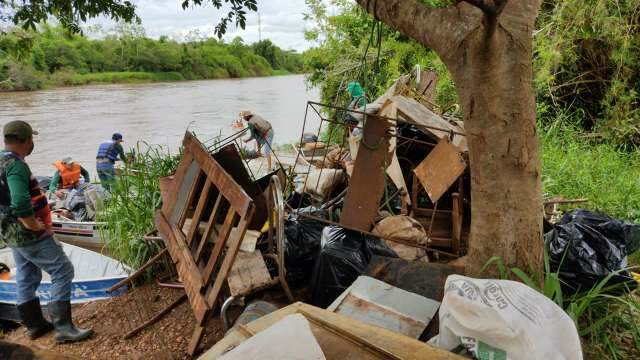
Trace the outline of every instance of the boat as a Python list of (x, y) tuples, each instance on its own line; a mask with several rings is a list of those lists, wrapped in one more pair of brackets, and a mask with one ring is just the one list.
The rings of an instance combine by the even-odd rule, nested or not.
[(106, 223), (91, 221), (76, 221), (68, 219), (54, 212), (52, 215), (54, 238), (61, 242), (77, 246), (93, 251), (104, 254), (107, 254), (104, 241), (101, 238), (99, 229)]
[[(125, 291), (125, 287), (108, 294), (107, 289), (124, 279), (127, 278), (131, 269), (116, 260), (96, 252), (65, 243), (61, 243), (64, 251), (74, 266), (75, 277), (72, 282), (71, 303), (76, 304), (105, 299), (118, 295)], [(8, 277), (4, 273), (6, 279), (0, 280), (0, 320), (19, 321), (16, 305), (15, 263), (10, 248), (0, 248), (0, 263), (5, 263), (11, 272)], [(43, 272), (43, 279), (37, 291), (41, 304), (45, 308), (50, 299), (48, 290), (51, 285), (49, 275)]]

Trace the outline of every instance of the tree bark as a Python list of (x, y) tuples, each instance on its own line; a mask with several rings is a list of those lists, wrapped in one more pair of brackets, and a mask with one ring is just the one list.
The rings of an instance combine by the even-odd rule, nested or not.
[[(471, 187), (471, 230), (466, 272), (473, 276), (480, 276), (480, 270), (491, 257), (499, 255), (507, 266), (515, 266), (527, 272), (541, 274), (543, 269), (542, 204), (538, 142), (536, 134), (535, 100), (532, 84), (532, 34), (540, 0), (513, 0), (492, 13), (466, 2), (442, 9), (432, 9), (413, 0), (367, 1), (356, 1), (384, 22), (436, 51), (451, 72), (460, 99), (470, 151)], [(397, 18), (408, 14), (421, 14), (409, 20)], [(495, 276), (495, 271), (488, 271), (482, 276)]]

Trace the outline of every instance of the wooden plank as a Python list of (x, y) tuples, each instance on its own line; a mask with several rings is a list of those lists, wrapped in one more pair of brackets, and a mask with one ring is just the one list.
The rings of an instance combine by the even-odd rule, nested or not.
[(205, 181), (204, 187), (199, 197), (189, 231), (186, 238), (186, 243), (190, 246), (197, 232), (202, 214), (209, 197), (209, 195), (212, 185), (210, 181)]
[(210, 237), (212, 232), (215, 231), (216, 220), (220, 206), (221, 201), (223, 198), (219, 192), (212, 211), (208, 220), (206, 228), (194, 254), (194, 260), (196, 264), (199, 264), (203, 249)]
[(156, 212), (156, 226), (163, 238), (171, 256), (176, 265), (177, 270), (183, 282), (185, 291), (189, 299), (191, 306), (194, 311), (204, 312), (209, 309), (200, 290), (202, 287), (202, 280), (197, 268), (190, 257), (182, 251), (185, 247), (183, 243), (180, 247), (179, 242), (176, 238), (176, 235), (181, 233), (174, 228), (173, 230), (160, 210)]
[[(214, 307), (223, 286), (227, 279), (229, 273), (234, 262), (240, 247), (240, 244), (253, 214), (254, 207), (252, 207), (248, 216), (242, 219), (237, 227), (240, 229), (233, 238), (230, 239), (226, 254), (218, 272), (213, 286), (206, 295), (206, 301), (209, 307)], [(203, 325), (206, 318), (202, 318), (198, 319), (201, 325)]]
[(241, 252), (238, 254), (228, 276), (227, 281), (231, 296), (237, 296), (247, 294), (256, 288), (261, 288), (270, 283), (272, 280), (263, 258), (261, 252), (257, 251), (252, 253)]
[[(203, 173), (201, 168), (191, 185), (191, 187), (189, 191), (189, 195), (187, 196), (187, 200), (184, 206), (181, 211), (179, 219), (176, 225), (178, 229), (182, 230), (182, 228), (188, 215), (190, 207), (192, 206), (194, 200), (197, 195), (197, 189), (201, 178)], [(200, 222), (196, 222), (196, 225)]]
[[(404, 96), (394, 96), (390, 98), (392, 102), (396, 104), (399, 116), (405, 119), (406, 121), (415, 125), (440, 139), (449, 137), (452, 132), (455, 134), (464, 134), (464, 130), (457, 126), (451, 124), (447, 121), (434, 113), (426, 107), (415, 100)], [(455, 135), (453, 141), (454, 144), (462, 150), (467, 153), (468, 149), (466, 137), (461, 135)]]
[(466, 167), (466, 163), (459, 149), (446, 138), (441, 138), (437, 145), (421, 163), (414, 169), (414, 173), (426, 191), (433, 204), (439, 199), (463, 173)]
[(203, 337), (205, 332), (205, 328), (203, 326), (197, 325), (196, 324), (196, 328), (195, 328), (191, 339), (187, 350), (188, 353), (192, 358), (194, 354), (195, 355), (198, 349), (199, 344), (201, 341)]
[[(388, 152), (389, 146), (389, 137), (388, 132), (391, 126), (387, 120), (374, 116), (369, 116), (363, 130), (363, 137), (359, 145), (352, 176), (350, 180), (340, 220), (341, 225), (349, 226), (364, 231), (369, 231), (373, 224), (373, 220), (377, 214), (379, 203), (384, 192), (385, 176), (385, 171), (391, 160)], [(387, 101), (379, 113), (388, 115), (394, 111), (393, 106)]]
[(130, 283), (137, 278), (145, 273), (146, 269), (157, 261), (165, 255), (166, 255), (169, 249), (165, 248), (149, 260), (142, 266), (128, 277), (122, 280), (111, 287), (106, 292), (111, 293), (120, 288)]
[(462, 222), (462, 215), (463, 217), (462, 208), (463, 210), (461, 197), (459, 193), (453, 193), (452, 196), (453, 203), (452, 212), (452, 216), (451, 220), (452, 224), (452, 252), (456, 254), (460, 253), (461, 242)]
[[(186, 172), (193, 161), (193, 157), (192, 157), (190, 152), (185, 151), (181, 160), (178, 165), (178, 166), (174, 175), (174, 186), (180, 185), (183, 180)], [(168, 200), (164, 202), (162, 208), (163, 212), (169, 216), (176, 203), (177, 197), (180, 189), (176, 188), (171, 192), (169, 194)]]
[(219, 358), (231, 349), (236, 347), (248, 338), (268, 328), (287, 316), (294, 314), (302, 314), (309, 322), (313, 333), (325, 356), (328, 360), (357, 359), (399, 359), (416, 360), (420, 359), (441, 360), (456, 360), (465, 358), (450, 352), (400, 334), (316, 307), (298, 302), (272, 313), (266, 315), (229, 333), (209, 350), (201, 356), (200, 360), (211, 360)]
[(215, 242), (214, 248), (208, 261), (203, 272), (203, 278), (206, 284), (211, 280), (213, 272), (218, 261), (220, 256), (225, 248), (226, 243), (233, 227), (233, 223), (236, 215), (232, 209), (228, 210), (222, 229), (219, 234)]
[(194, 158), (201, 166), (202, 171), (206, 174), (209, 179), (230, 203), (233, 209), (237, 212), (240, 217), (244, 217), (252, 203), (252, 199), (232, 177), (215, 161), (203, 146), (194, 137), (190, 144)]

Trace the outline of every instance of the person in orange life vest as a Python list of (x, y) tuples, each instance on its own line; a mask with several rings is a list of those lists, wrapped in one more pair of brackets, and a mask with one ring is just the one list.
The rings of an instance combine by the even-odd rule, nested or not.
[(49, 187), (49, 191), (55, 193), (59, 198), (63, 198), (63, 190), (69, 190), (77, 187), (80, 184), (81, 176), (87, 184), (90, 182), (90, 176), (88, 171), (81, 166), (70, 157), (67, 157), (58, 161), (54, 165), (56, 169)]

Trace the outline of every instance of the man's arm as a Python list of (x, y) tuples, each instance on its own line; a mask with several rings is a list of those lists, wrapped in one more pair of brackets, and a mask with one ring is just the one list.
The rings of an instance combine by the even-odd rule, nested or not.
[(81, 167), (81, 176), (84, 178), (86, 183), (90, 183), (91, 181), (89, 172), (83, 167)]
[(44, 225), (36, 220), (33, 208), (29, 189), (30, 175), (28, 168), (22, 162), (16, 161), (7, 170), (7, 181), (10, 193), (11, 201), (11, 208), (13, 213), (27, 229), (36, 232), (41, 231), (45, 229)]
[(50, 184), (49, 189), (50, 192), (54, 192), (58, 190), (58, 187), (61, 179), (60, 174), (61, 173), (57, 170), (56, 170), (53, 176)]
[(116, 150), (121, 160), (126, 163), (127, 162), (127, 158), (124, 152), (124, 150), (121, 144), (116, 144)]

